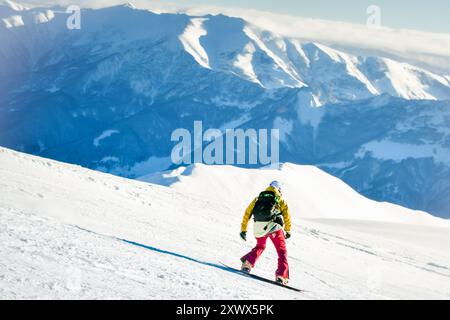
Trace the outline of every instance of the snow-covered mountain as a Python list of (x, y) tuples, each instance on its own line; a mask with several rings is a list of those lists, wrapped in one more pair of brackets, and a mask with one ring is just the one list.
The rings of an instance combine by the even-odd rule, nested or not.
[[(379, 203), (363, 198), (340, 181), (313, 167), (288, 164), (277, 170), (253, 170), (223, 166), (219, 167), (194, 166), (171, 173), (174, 184), (169, 188), (122, 178), (51, 160), (0, 148), (0, 299), (59, 299), (151, 299), (318, 299), (448, 299), (450, 289), (448, 281), (450, 266), (448, 221), (386, 203)], [(291, 283), (308, 291), (300, 294), (242, 277), (224, 270), (218, 261), (239, 266), (239, 259), (255, 242), (251, 239), (245, 244), (238, 236), (243, 211), (251, 199), (273, 176), (285, 179), (285, 196), (292, 210), (293, 236), (288, 243)], [(269, 246), (253, 272), (271, 278), (276, 267), (276, 252)], [(160, 178), (167, 182), (167, 175)]]
[[(408, 64), (381, 57), (357, 57), (314, 42), (303, 43), (295, 39), (280, 36), (254, 26), (242, 19), (228, 17), (223, 15), (196, 17), (179, 14), (156, 14), (127, 5), (95, 10), (82, 10), (83, 24), (80, 30), (67, 30), (66, 21), (69, 15), (64, 12), (64, 8), (47, 8), (27, 9), (8, 1), (1, 7), (2, 29), (2, 62), (11, 67), (7, 72), (7, 76), (15, 76), (20, 71), (41, 71), (45, 68), (61, 68), (62, 63), (75, 62), (68, 52), (73, 46), (82, 51), (73, 54), (95, 56), (96, 60), (113, 55), (113, 60), (107, 59), (98, 65), (83, 79), (87, 82), (82, 89), (87, 90), (98, 80), (111, 81), (120, 74), (123, 80), (132, 80), (127, 84), (139, 93), (160, 95), (151, 79), (138, 74), (131, 75), (127, 69), (127, 61), (134, 60), (141, 62), (146, 53), (158, 53), (153, 51), (136, 52), (136, 46), (148, 49), (158, 43), (158, 50), (170, 55), (188, 55), (190, 60), (194, 59), (196, 64), (189, 63), (190, 69), (197, 67), (234, 75), (268, 89), (309, 87), (317, 98), (324, 103), (345, 99), (358, 99), (386, 93), (407, 99), (450, 99), (450, 83), (447, 78)], [(177, 75), (165, 69), (166, 77), (158, 83), (163, 86)], [(59, 80), (66, 81), (65, 76), (45, 85), (60, 88)], [(160, 61), (161, 56), (155, 56), (155, 62), (170, 64), (175, 61)]]
[(450, 207), (447, 195), (450, 189), (449, 120), (450, 77), (382, 56), (356, 56), (313, 41), (305, 42), (264, 30), (242, 19), (221, 15), (191, 16), (184, 14), (159, 14), (125, 5), (81, 12), (81, 30), (66, 28), (67, 13), (60, 7), (29, 9), (7, 1), (0, 6), (0, 145), (23, 151), (128, 177), (134, 177), (170, 168), (171, 132), (177, 128), (192, 129), (194, 120), (202, 120), (205, 128), (279, 128), (282, 132), (280, 161), (317, 165), (342, 179), (363, 194), (374, 199), (389, 201), (442, 216), (450, 216)]

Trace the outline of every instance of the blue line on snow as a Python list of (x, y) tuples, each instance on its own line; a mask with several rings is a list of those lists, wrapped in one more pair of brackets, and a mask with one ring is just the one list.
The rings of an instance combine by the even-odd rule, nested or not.
[(124, 239), (119, 239), (122, 241), (129, 244), (144, 248), (153, 251), (173, 256), (204, 265), (217, 268), (222, 270), (229, 271), (230, 271), (230, 269), (220, 265), (204, 261), (199, 260), (185, 255), (170, 251), (161, 249), (151, 246)]

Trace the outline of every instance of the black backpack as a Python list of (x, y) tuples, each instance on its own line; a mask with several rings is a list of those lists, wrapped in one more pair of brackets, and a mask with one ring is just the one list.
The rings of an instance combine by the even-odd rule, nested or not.
[(276, 216), (280, 214), (279, 205), (279, 197), (272, 191), (265, 191), (260, 193), (252, 211), (252, 216), (253, 214), (254, 221), (264, 222), (273, 221), (276, 217)]

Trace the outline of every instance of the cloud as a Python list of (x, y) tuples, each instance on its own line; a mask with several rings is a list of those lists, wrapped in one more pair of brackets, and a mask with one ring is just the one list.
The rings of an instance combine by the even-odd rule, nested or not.
[[(131, 1), (136, 7), (148, 9), (160, 13), (185, 13), (191, 15), (220, 14), (242, 18), (259, 27), (283, 36), (297, 38), (307, 41), (319, 42), (354, 54), (365, 55), (381, 55), (425, 67), (439, 73), (450, 74), (450, 34), (425, 32), (413, 30), (385, 28), (371, 29), (364, 25), (353, 24), (344, 22), (323, 20), (285, 15), (248, 9), (218, 7), (214, 6), (184, 6), (170, 2), (141, 0)], [(72, 4), (77, 4), (83, 7), (96, 8), (120, 4), (126, 1), (118, 0), (27, 0), (28, 5), (41, 5), (60, 4), (66, 6)]]

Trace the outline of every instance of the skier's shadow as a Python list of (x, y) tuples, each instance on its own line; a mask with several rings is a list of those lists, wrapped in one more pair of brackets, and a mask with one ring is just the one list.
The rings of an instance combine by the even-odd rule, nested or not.
[(99, 236), (102, 236), (116, 239), (131, 245), (139, 247), (156, 252), (161, 253), (179, 258), (183, 259), (203, 265), (215, 268), (232, 273), (235, 273), (236, 271), (227, 267), (223, 265), (208, 262), (189, 257), (189, 256), (166, 250), (160, 249), (159, 248), (132, 241), (115, 237), (108, 236), (100, 234), (96, 232), (83, 228), (79, 226), (73, 225), (73, 227), (82, 230), (86, 232), (95, 234)]
[(161, 249), (151, 246), (124, 239), (119, 239), (123, 242), (149, 250), (156, 252), (161, 253), (179, 258), (183, 259), (203, 265), (216, 268), (219, 269), (233, 273), (234, 273), (234, 271), (222, 265), (204, 261), (193, 258), (185, 255), (170, 251)]

